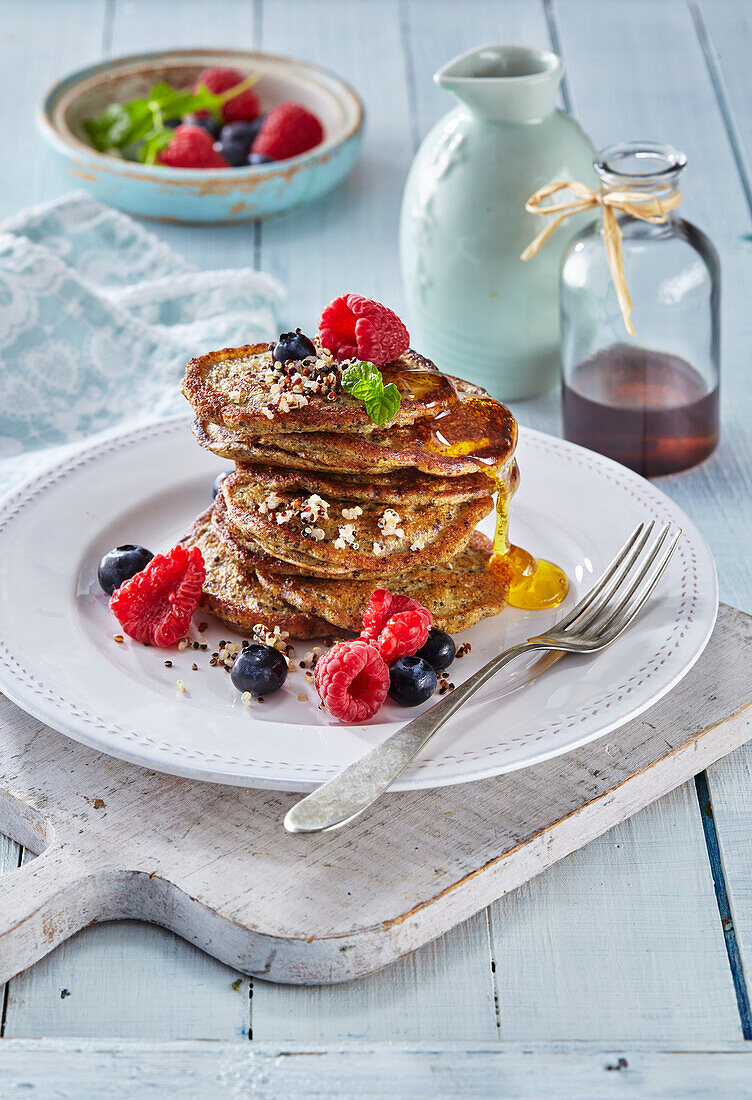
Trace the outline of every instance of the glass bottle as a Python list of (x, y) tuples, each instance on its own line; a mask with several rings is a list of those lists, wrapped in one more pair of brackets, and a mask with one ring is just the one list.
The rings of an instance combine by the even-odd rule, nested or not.
[[(718, 256), (707, 235), (673, 211), (667, 212), (665, 224), (651, 224), (618, 212), (626, 283), (633, 302), (632, 320), (637, 336), (627, 333), (607, 261), (601, 212), (569, 245), (562, 260), (561, 293), (564, 437), (617, 460), (645, 476), (667, 474), (693, 466), (711, 454), (718, 441), (720, 340), (719, 325), (720, 272)], [(611, 146), (598, 154), (594, 165), (604, 192), (626, 192), (665, 199), (676, 194), (687, 158), (669, 145), (641, 142)]]

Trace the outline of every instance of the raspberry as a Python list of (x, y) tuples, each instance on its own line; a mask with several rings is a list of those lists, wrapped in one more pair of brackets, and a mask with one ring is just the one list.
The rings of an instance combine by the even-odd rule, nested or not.
[[(224, 122), (238, 121), (252, 121), (260, 115), (260, 105), (258, 99), (253, 90), (249, 88), (226, 101), (222, 107), (222, 114)], [(195, 81), (192, 87), (194, 94), (202, 84), (215, 95), (220, 95), (242, 82), (245, 78), (236, 68), (210, 68), (204, 70)]]
[(116, 590), (110, 600), (110, 607), (126, 634), (139, 641), (159, 647), (167, 647), (184, 637), (200, 600), (205, 574), (203, 557), (198, 547), (185, 548), (179, 544), (166, 555), (157, 555), (144, 568)]
[(319, 331), (322, 345), (340, 359), (357, 358), (381, 366), (395, 359), (409, 347), (409, 333), (402, 321), (392, 310), (378, 302), (355, 294), (348, 294), (335, 299), (323, 310), (319, 323)]
[(432, 620), (432, 614), (425, 608), (401, 612), (392, 615), (374, 643), (379, 650), (383, 659), (389, 664), (399, 657), (412, 656), (426, 643)]
[(422, 609), (422, 605), (413, 598), (403, 595), (394, 595), (386, 589), (376, 589), (371, 593), (367, 607), (363, 614), (363, 629), (360, 635), (362, 639), (372, 642), (378, 637), (392, 615), (406, 611)]
[(314, 684), (322, 702), (334, 717), (353, 723), (359, 723), (371, 718), (378, 712), (388, 693), (390, 681), (388, 667), (376, 648), (361, 639), (356, 639), (335, 645), (318, 659), (314, 673)]
[(230, 168), (229, 162), (214, 149), (214, 143), (210, 134), (200, 126), (180, 125), (175, 129), (173, 137), (169, 144), (159, 153), (158, 162), (164, 165), (177, 168), (209, 169), (216, 168)]
[(377, 589), (371, 595), (363, 617), (363, 629), (359, 637), (377, 648), (386, 662), (390, 663), (400, 656), (412, 656), (425, 644), (432, 621), (432, 614), (413, 598), (400, 594), (393, 594), (385, 589)]
[(285, 160), (305, 152), (322, 142), (324, 137), (323, 127), (317, 117), (299, 104), (292, 102), (283, 102), (268, 112), (252, 145), (252, 153), (265, 155), (275, 160)]

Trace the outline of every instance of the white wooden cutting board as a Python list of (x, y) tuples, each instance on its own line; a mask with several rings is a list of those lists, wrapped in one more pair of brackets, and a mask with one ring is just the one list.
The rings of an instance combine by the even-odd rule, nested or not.
[(287, 983), (337, 983), (371, 972), (418, 948), (659, 797), (752, 737), (752, 617), (722, 605), (714, 635), (702, 659), (672, 694), (635, 721), (591, 745), (545, 763), (492, 780), (441, 789), (388, 795), (367, 815), (340, 832), (315, 836), (287, 836), (281, 822), (295, 795), (212, 785), (150, 772), (79, 746), (0, 699), (0, 829), (41, 856), (0, 879), (0, 983), (5, 982), (90, 922), (132, 917), (163, 925), (240, 971)]

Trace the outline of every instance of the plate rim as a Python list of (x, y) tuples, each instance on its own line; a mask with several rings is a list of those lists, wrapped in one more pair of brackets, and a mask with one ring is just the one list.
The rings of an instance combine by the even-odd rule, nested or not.
[[(338, 771), (336, 767), (311, 763), (304, 766), (310, 771), (320, 771), (320, 778), (304, 779), (275, 774), (250, 776), (231, 770), (242, 766), (263, 769), (263, 761), (228, 761), (211, 754), (211, 766), (197, 766), (196, 756), (208, 758), (209, 754), (191, 750), (183, 764), (172, 746), (164, 750), (152, 745), (148, 756), (141, 742), (139, 751), (129, 750), (128, 743), (139, 736), (138, 732), (82, 710), (73, 699), (59, 697), (19, 663), (0, 634), (0, 689), (22, 710), (81, 744), (140, 766), (201, 781), (261, 789), (309, 791)], [(691, 535), (710, 567), (707, 579), (713, 582), (712, 601), (707, 590), (703, 593), (712, 608), (702, 639), (697, 636), (694, 652), (656, 694), (581, 737), (568, 740), (562, 748), (555, 744), (513, 762), (501, 763), (492, 745), (454, 757), (445, 752), (439, 761), (428, 756), (419, 761), (392, 787), (393, 791), (416, 790), (479, 781), (540, 763), (607, 735), (649, 709), (677, 685), (701, 656), (713, 631), (718, 611), (718, 586), (716, 566), (708, 544), (694, 522), (672, 499), (651, 483), (612, 460), (548, 433), (520, 426), (520, 436), (545, 451), (564, 454), (615, 475), (611, 479), (642, 486), (653, 499), (679, 516), (683, 529)], [(146, 424), (120, 426), (81, 444), (71, 453), (35, 472), (0, 497), (0, 540), (5, 529), (31, 501), (101, 454), (132, 444), (136, 435), (140, 441), (173, 431), (189, 423), (189, 417), (180, 413)], [(477, 766), (461, 776), (436, 776), (436, 770), (472, 756)], [(101, 731), (89, 733), (88, 727)]]

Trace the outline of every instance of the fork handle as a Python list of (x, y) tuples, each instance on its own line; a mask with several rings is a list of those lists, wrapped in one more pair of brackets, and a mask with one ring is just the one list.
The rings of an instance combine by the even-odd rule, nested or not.
[(375, 802), (394, 782), (431, 738), (463, 704), (503, 667), (515, 658), (531, 651), (552, 648), (541, 642), (527, 641), (498, 654), (444, 699), (402, 727), (380, 744), (292, 807), (285, 817), (284, 824), (287, 831), (293, 833), (314, 833), (335, 829), (351, 821)]

